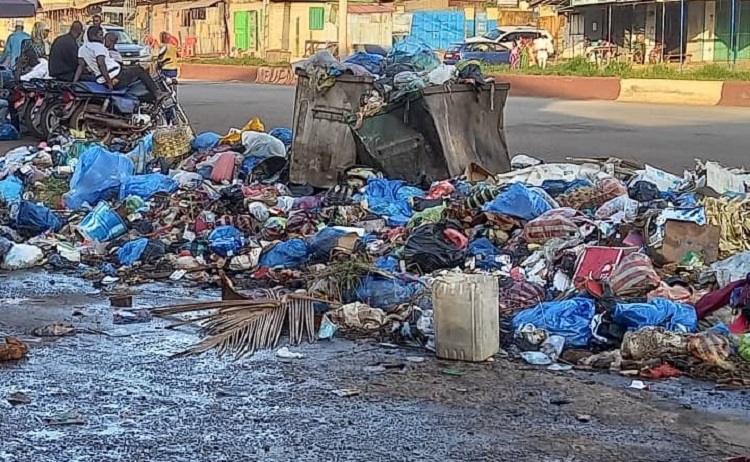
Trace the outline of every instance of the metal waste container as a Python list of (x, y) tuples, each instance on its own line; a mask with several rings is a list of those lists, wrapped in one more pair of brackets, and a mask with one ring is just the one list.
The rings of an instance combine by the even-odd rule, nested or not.
[(487, 84), (480, 88), (465, 84), (426, 87), (390, 104), (383, 113), (364, 119), (362, 126), (355, 131), (348, 123), (358, 111), (362, 95), (375, 87), (371, 77), (342, 76), (324, 93), (317, 92), (305, 73), (298, 73), (293, 126), (294, 134), (291, 157), (290, 179), (294, 183), (306, 183), (316, 187), (327, 188), (335, 185), (339, 172), (354, 165), (366, 165), (380, 169), (387, 177), (412, 182), (429, 182), (462, 174), (469, 164), (476, 162), (495, 174), (511, 170), (504, 128), (504, 110), (510, 86), (506, 84)]

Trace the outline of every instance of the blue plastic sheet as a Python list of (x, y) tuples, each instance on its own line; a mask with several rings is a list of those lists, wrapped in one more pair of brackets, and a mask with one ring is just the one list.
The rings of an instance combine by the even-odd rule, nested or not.
[(425, 193), (420, 189), (408, 186), (403, 181), (373, 178), (368, 181), (364, 195), (366, 202), (366, 208), (375, 214), (385, 217), (389, 217), (389, 224), (400, 225), (405, 225), (413, 214), (413, 210), (409, 204), (409, 199), (413, 197), (423, 197)]
[(9, 141), (18, 140), (20, 137), (18, 132), (16, 128), (11, 124), (4, 124), (0, 126), (0, 141)]
[(268, 134), (281, 141), (288, 150), (291, 145), (293, 140), (293, 134), (291, 129), (284, 127), (277, 127), (270, 131)]
[(215, 148), (219, 143), (221, 139), (221, 135), (213, 132), (205, 132), (196, 136), (191, 145), (192, 148), (198, 150), (209, 150)]
[(149, 199), (154, 195), (161, 192), (166, 193), (174, 193), (178, 188), (178, 182), (168, 176), (158, 173), (149, 173), (151, 174), (136, 175), (125, 178), (121, 183), (119, 197), (122, 200), (129, 196), (137, 196), (145, 200)]
[(212, 231), (209, 236), (209, 246), (210, 250), (219, 255), (226, 257), (236, 255), (243, 245), (243, 237), (241, 232), (236, 228), (232, 226), (219, 226)]
[(119, 263), (122, 265), (131, 265), (139, 260), (147, 246), (149, 241), (147, 238), (140, 238), (135, 240), (127, 242), (119, 249), (117, 254)]
[(403, 40), (396, 42), (387, 54), (386, 59), (388, 64), (407, 64), (413, 67), (415, 71), (431, 71), (439, 66), (440, 60), (429, 45), (411, 36), (407, 36)]
[(263, 268), (274, 268), (295, 269), (300, 267), (305, 264), (308, 258), (308, 246), (303, 239), (296, 238), (280, 242), (263, 253), (260, 257), (259, 262), (259, 266)]
[(399, 271), (399, 259), (392, 255), (386, 255), (378, 258), (374, 263), (374, 267), (380, 270), (394, 273)]
[(135, 173), (145, 173), (147, 164), (152, 160), (153, 142), (153, 133), (146, 134), (146, 136), (139, 140), (135, 147), (130, 152), (123, 154), (133, 162), (135, 169)]
[(552, 209), (552, 206), (546, 201), (542, 195), (520, 183), (513, 183), (512, 185), (500, 192), (496, 198), (483, 206), (482, 211), (506, 215), (528, 221), (536, 218), (542, 214)]
[(469, 243), (469, 254), (475, 257), (475, 267), (481, 269), (490, 271), (499, 269), (503, 266), (495, 260), (500, 254), (499, 250), (486, 238), (482, 237), (474, 240)]
[(11, 175), (0, 182), (0, 199), (7, 204), (14, 204), (19, 202), (23, 194), (24, 188), (22, 181), (18, 177)]
[(344, 61), (344, 63), (356, 64), (363, 67), (372, 74), (379, 75), (383, 73), (384, 63), (385, 57), (380, 55), (363, 52), (356, 52), (356, 53), (348, 57)]
[(309, 238), (308, 246), (309, 250), (309, 259), (310, 263), (324, 263), (330, 261), (330, 252), (337, 243), (340, 237), (348, 233), (343, 230), (327, 227), (317, 232), (317, 233)]
[(590, 325), (595, 313), (595, 305), (592, 299), (576, 297), (571, 299), (560, 301), (545, 302), (531, 308), (518, 312), (512, 320), (512, 328), (514, 332), (525, 325), (530, 324), (539, 329), (544, 329), (551, 335), (560, 335), (566, 339), (566, 345), (577, 347), (586, 347), (592, 337)]
[(616, 304), (613, 314), (613, 321), (617, 324), (624, 326), (631, 330), (636, 330), (646, 327), (662, 327), (670, 331), (683, 332), (694, 332), (697, 328), (697, 317), (694, 307), (689, 305), (662, 298), (655, 298), (647, 302), (624, 304)]
[(368, 274), (361, 279), (360, 284), (351, 294), (345, 294), (346, 301), (349, 303), (357, 301), (368, 304), (372, 307), (382, 309), (387, 312), (394, 309), (400, 305), (412, 301), (424, 292), (425, 286), (416, 278), (410, 275), (402, 274), (389, 278), (384, 276), (373, 274)]
[(77, 167), (70, 181), (70, 191), (63, 196), (63, 200), (67, 208), (80, 211), (85, 203), (94, 206), (101, 200), (113, 195), (118, 191), (123, 180), (134, 174), (134, 163), (127, 157), (113, 153), (100, 146), (92, 146), (84, 151), (81, 156)]
[(63, 222), (54, 212), (47, 207), (43, 205), (28, 201), (21, 201), (19, 207), (18, 214), (16, 220), (16, 229), (22, 236), (33, 237), (49, 231), (56, 232), (62, 228)]

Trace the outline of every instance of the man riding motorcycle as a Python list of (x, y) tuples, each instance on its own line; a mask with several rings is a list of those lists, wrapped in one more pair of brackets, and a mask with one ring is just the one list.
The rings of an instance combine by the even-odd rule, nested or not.
[(157, 85), (146, 71), (141, 66), (133, 66), (123, 67), (112, 58), (108, 49), (103, 45), (104, 33), (102, 27), (92, 26), (87, 29), (88, 42), (81, 46), (78, 53), (79, 62), (75, 77), (74, 82), (79, 80), (86, 67), (96, 76), (96, 82), (106, 86), (110, 89), (124, 89), (139, 79), (146, 87), (154, 100), (159, 101), (166, 96), (159, 91)]
[(58, 37), (53, 41), (50, 52), (49, 65), (50, 75), (55, 79), (64, 81), (73, 82), (78, 64), (78, 41), (83, 33), (83, 24), (79, 21), (74, 21), (68, 33)]

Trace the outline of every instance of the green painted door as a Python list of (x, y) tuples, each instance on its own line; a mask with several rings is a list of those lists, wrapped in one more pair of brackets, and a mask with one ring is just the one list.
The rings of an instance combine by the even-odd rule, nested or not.
[(238, 51), (247, 51), (249, 48), (249, 12), (245, 11), (239, 11), (234, 13), (234, 32), (235, 46)]
[[(732, 0), (719, 0), (716, 4), (716, 13), (715, 17), (716, 25), (716, 40), (714, 50), (714, 61), (726, 61), (731, 60), (731, 43), (734, 42), (737, 53), (737, 59), (750, 59), (750, 0), (735, 0), (735, 27), (732, 28)], [(732, 41), (732, 33), (735, 37)]]

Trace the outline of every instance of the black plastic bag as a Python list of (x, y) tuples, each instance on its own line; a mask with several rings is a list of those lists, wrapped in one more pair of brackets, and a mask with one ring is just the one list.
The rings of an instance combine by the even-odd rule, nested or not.
[(404, 245), (403, 256), (408, 268), (414, 268), (423, 273), (429, 273), (441, 269), (458, 267), (462, 266), (466, 259), (466, 249), (458, 250), (453, 243), (444, 237), (443, 231), (451, 228), (463, 232), (459, 223), (453, 220), (448, 220), (433, 224), (425, 224), (414, 229)]
[(628, 187), (628, 194), (631, 199), (641, 202), (648, 202), (661, 199), (661, 194), (657, 187), (652, 183), (641, 180), (636, 182)]

